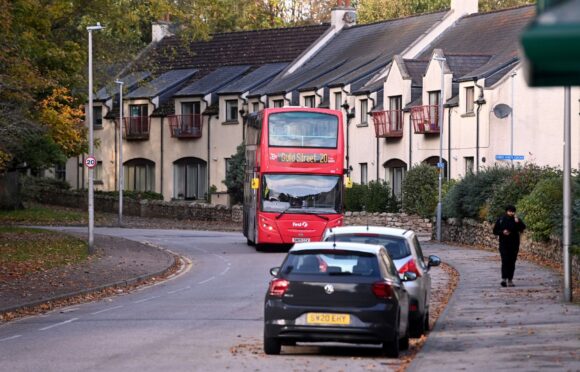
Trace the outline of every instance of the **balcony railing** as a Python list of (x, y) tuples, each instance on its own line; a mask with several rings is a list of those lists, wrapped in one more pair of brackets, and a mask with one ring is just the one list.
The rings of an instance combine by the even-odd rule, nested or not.
[(375, 129), (375, 133), (377, 138), (381, 137), (388, 138), (399, 138), (403, 136), (403, 114), (402, 110), (386, 110), (388, 111), (374, 112), (372, 113)]
[(423, 106), (419, 106), (411, 107), (411, 122), (414, 128), (414, 132), (417, 134), (429, 134), (433, 133), (438, 134), (440, 131), (439, 125), (438, 106), (436, 105), (427, 105)]
[(171, 136), (177, 138), (181, 139), (200, 138), (202, 135), (202, 118), (201, 114), (193, 114), (189, 115), (175, 115), (169, 116), (169, 123), (171, 132)]
[(125, 117), (123, 118), (125, 133), (125, 140), (148, 140), (150, 132), (150, 118), (147, 116), (137, 116), (133, 117)]

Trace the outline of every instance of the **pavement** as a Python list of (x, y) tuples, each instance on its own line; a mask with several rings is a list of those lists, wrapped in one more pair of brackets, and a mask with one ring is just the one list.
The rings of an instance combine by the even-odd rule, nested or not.
[[(515, 287), (504, 288), (500, 286), (500, 269), (499, 254), (492, 252), (424, 241), (423, 248), (425, 254), (435, 254), (458, 271), (460, 276), (459, 283), (445, 310), (440, 316), (421, 350), (408, 367), (406, 371), (500, 371), (505, 370), (536, 371), (541, 370), (580, 371), (580, 306), (562, 302), (562, 276), (550, 269), (520, 260), (516, 266)], [(70, 297), (102, 290), (111, 287), (121, 287), (163, 275), (173, 268), (177, 258), (167, 251), (126, 239), (95, 235), (95, 244), (100, 254), (81, 266), (53, 272), (46, 272), (17, 283), (0, 283), (0, 314), (41, 305), (50, 301), (65, 300)]]

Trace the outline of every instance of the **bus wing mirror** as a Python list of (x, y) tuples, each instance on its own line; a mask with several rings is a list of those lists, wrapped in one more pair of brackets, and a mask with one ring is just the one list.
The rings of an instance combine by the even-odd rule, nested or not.
[(252, 178), (251, 187), (251, 188), (255, 190), (259, 188), (259, 178)]
[(347, 188), (351, 188), (353, 187), (353, 183), (351, 178), (350, 177), (346, 177), (345, 180), (345, 187)]

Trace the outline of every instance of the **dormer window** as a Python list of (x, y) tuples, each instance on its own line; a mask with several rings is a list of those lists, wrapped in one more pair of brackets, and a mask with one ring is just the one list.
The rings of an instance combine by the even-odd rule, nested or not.
[(304, 99), (304, 105), (305, 107), (314, 108), (315, 106), (315, 96), (313, 95), (309, 95), (311, 96), (305, 96)]
[(470, 114), (474, 112), (474, 87), (466, 87), (465, 90), (465, 112), (466, 114)]
[(227, 100), (225, 101), (226, 107), (226, 121), (230, 122), (234, 121), (238, 121), (238, 101), (237, 99), (235, 100)]
[(342, 108), (342, 93), (340, 92), (336, 92), (338, 93), (334, 93), (334, 109), (337, 110), (341, 110)]
[(363, 99), (361, 100), (360, 101), (360, 124), (363, 125), (368, 125), (368, 101), (367, 99)]
[(282, 99), (278, 99), (280, 100), (273, 100), (273, 107), (275, 108), (279, 108), (284, 107), (284, 100)]
[(102, 107), (100, 106), (96, 106), (94, 107), (93, 108), (93, 128), (96, 129), (102, 129)]

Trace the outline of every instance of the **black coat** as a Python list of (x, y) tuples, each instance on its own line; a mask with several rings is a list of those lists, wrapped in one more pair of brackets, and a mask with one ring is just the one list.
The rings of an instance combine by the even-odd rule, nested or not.
[[(507, 215), (504, 215), (497, 220), (494, 226), (493, 231), (494, 234), (499, 236), (499, 249), (518, 249), (520, 242), (520, 234), (526, 227), (523, 221), (519, 218), (517, 223), (514, 218)], [(503, 231), (507, 229), (511, 233), (508, 235), (504, 235)]]

